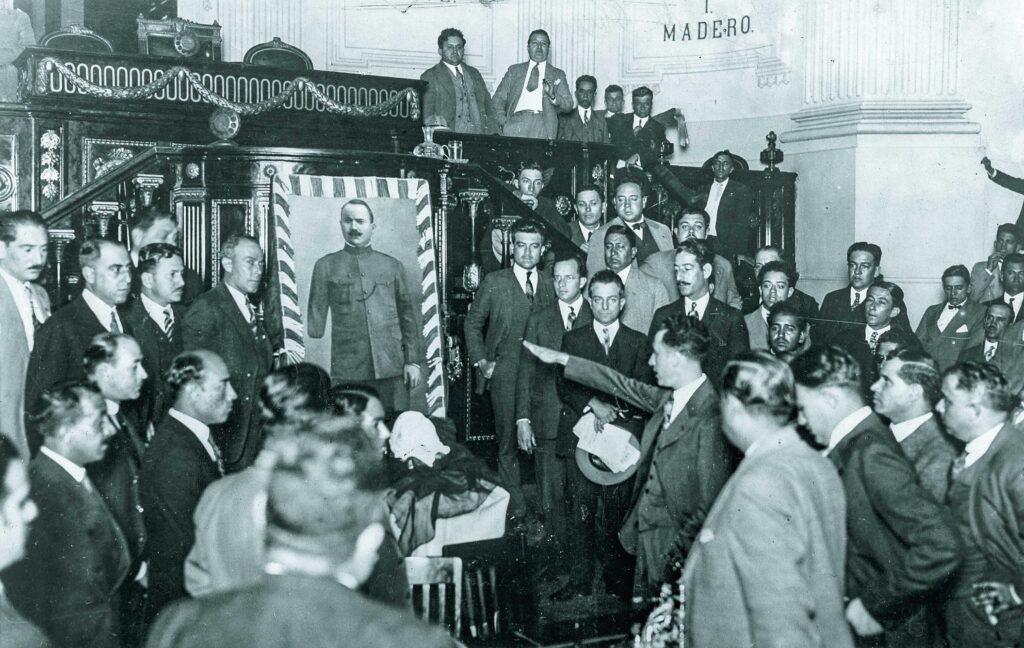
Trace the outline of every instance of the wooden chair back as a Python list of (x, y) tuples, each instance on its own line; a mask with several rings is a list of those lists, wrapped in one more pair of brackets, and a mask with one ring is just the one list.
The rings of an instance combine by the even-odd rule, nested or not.
[[(461, 621), (463, 570), (462, 559), (455, 557), (408, 557), (403, 560), (410, 589), (413, 609), (418, 616), (429, 623), (444, 625), (455, 638), (461, 634)], [(452, 589), (452, 597), (447, 593)]]

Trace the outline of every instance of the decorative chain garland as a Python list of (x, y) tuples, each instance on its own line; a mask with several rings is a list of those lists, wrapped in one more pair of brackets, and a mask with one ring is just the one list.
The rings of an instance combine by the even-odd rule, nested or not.
[(243, 116), (257, 115), (280, 107), (298, 92), (307, 91), (330, 112), (350, 116), (378, 116), (386, 114), (403, 101), (409, 100), (411, 105), (410, 115), (414, 119), (419, 119), (420, 109), (416, 91), (412, 88), (401, 89), (393, 99), (372, 106), (362, 107), (339, 103), (327, 96), (308, 78), (300, 77), (284, 82), (282, 93), (256, 103), (235, 103), (204, 87), (199, 74), (181, 66), (177, 66), (164, 70), (157, 70), (153, 73), (163, 75), (150, 83), (134, 86), (103, 86), (97, 85), (80, 76), (60, 60), (48, 56), (39, 62), (39, 73), (37, 77), (37, 91), (44, 95), (47, 91), (48, 73), (55, 71), (68, 80), (80, 91), (89, 96), (117, 99), (136, 100), (149, 98), (176, 80), (184, 79), (208, 102), (222, 108), (233, 111)]

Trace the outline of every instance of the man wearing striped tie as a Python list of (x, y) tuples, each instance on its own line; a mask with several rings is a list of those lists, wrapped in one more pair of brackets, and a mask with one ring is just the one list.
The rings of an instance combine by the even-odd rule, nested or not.
[(438, 37), (438, 52), (442, 60), (421, 74), (421, 78), (428, 86), (423, 98), (423, 112), (425, 119), (434, 116), (442, 117), (450, 130), (461, 133), (495, 134), (497, 130), (497, 121), (491, 97), (479, 71), (464, 62), (466, 42), (463, 32), (454, 28), (445, 28)]

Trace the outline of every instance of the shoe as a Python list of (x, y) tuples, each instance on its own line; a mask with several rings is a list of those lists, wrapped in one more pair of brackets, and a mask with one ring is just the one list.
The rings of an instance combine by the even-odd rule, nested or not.
[(575, 598), (590, 596), (592, 593), (592, 588), (584, 587), (570, 581), (567, 585), (561, 588), (550, 595), (550, 599), (557, 602), (562, 602), (569, 601)]

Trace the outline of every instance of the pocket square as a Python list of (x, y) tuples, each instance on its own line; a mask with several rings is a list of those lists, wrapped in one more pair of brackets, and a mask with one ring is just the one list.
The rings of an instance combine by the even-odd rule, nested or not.
[(699, 533), (698, 540), (701, 544), (705, 544), (710, 542), (714, 540), (715, 536), (712, 530), (707, 528), (703, 528)]
[(963, 324), (954, 332), (959, 333), (969, 333), (968, 325), (964, 324)]

